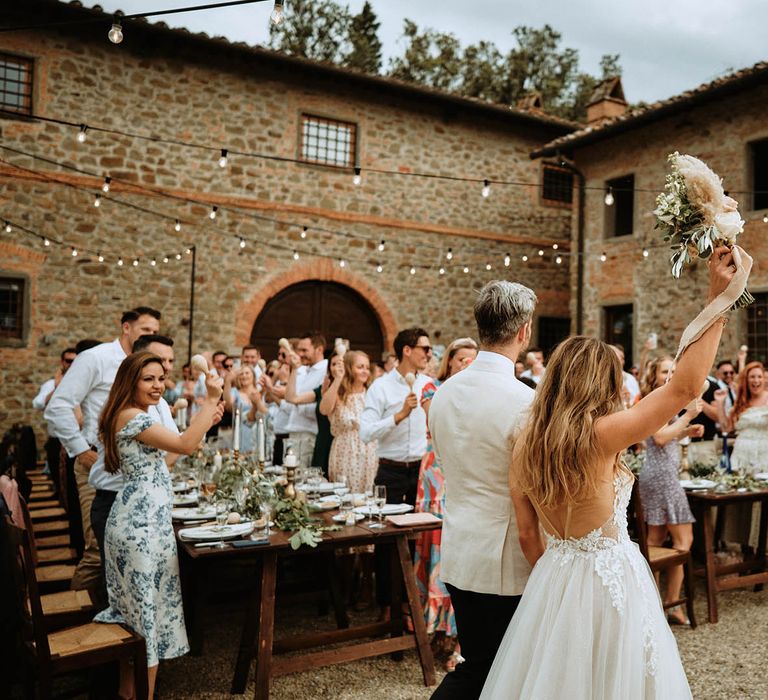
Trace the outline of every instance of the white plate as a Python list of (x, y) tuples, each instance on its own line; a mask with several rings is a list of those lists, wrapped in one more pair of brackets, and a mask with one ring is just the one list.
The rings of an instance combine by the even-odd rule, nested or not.
[(332, 493), (336, 488), (340, 489), (345, 488), (345, 484), (342, 482), (325, 482), (317, 485), (311, 486), (306, 484), (302, 484), (297, 487), (299, 490), (306, 491), (311, 491), (317, 493)]
[(284, 475), (286, 472), (286, 468), (279, 466), (269, 466), (264, 468), (264, 473), (267, 474)]
[(340, 498), (334, 494), (323, 496), (316, 500), (318, 503), (322, 503), (324, 504), (329, 503), (333, 503), (340, 506)]
[(176, 507), (187, 506), (194, 505), (198, 503), (198, 499), (196, 494), (183, 494), (174, 496), (173, 501), (173, 506)]
[[(342, 523), (346, 522), (346, 514), (339, 514), (332, 516), (332, 520), (338, 523)], [(356, 523), (364, 519), (364, 515), (358, 513), (354, 513), (355, 521)]]
[(680, 480), (680, 485), (685, 489), (709, 489), (713, 488), (717, 485), (716, 482), (706, 479), (695, 479), (693, 480)]
[(761, 473), (756, 473), (753, 477), (758, 480), (768, 481), (768, 472), (763, 472)]
[(225, 525), (222, 530), (217, 530), (215, 525), (187, 528), (179, 530), (179, 536), (182, 540), (191, 541), (217, 541), (221, 539), (227, 540), (247, 536), (255, 529), (254, 523), (250, 520), (249, 522), (233, 525)]
[[(393, 515), (406, 513), (412, 511), (414, 507), (405, 503), (400, 504), (385, 504), (381, 510), (382, 515)], [(364, 505), (354, 508), (354, 511), (359, 514), (366, 516), (369, 514), (369, 507)], [(378, 509), (374, 506), (371, 510), (374, 516), (378, 516)]]
[(215, 507), (208, 506), (204, 509), (202, 513), (198, 511), (198, 508), (174, 508), (172, 511), (172, 518), (175, 520), (208, 520), (216, 517), (216, 512)]

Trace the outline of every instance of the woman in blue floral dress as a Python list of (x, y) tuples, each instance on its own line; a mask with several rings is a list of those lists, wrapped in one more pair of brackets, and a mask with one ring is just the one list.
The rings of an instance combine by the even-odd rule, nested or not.
[[(99, 431), (105, 450), (106, 469), (111, 472), (121, 471), (125, 477), (124, 484), (113, 505), (106, 525), (104, 561), (110, 607), (96, 615), (97, 622), (123, 622), (146, 639), (149, 673), (149, 698), (153, 697), (154, 687), (159, 660), (177, 657), (189, 651), (184, 621), (176, 545), (171, 516), (173, 496), (170, 476), (163, 453), (191, 454), (212, 424), (217, 413), (217, 404), (222, 392), (220, 379), (211, 377), (206, 381), (207, 397), (187, 430), (179, 436), (154, 421), (147, 413), (148, 406), (158, 403), (164, 390), (164, 375), (160, 358), (149, 352), (139, 352), (128, 356), (121, 364), (99, 422)], [(127, 667), (121, 670), (120, 697), (133, 697), (131, 672)]]

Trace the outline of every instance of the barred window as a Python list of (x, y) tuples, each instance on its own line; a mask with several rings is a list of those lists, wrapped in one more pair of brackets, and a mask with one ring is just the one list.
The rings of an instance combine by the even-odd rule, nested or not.
[(14, 278), (0, 278), (0, 338), (8, 338), (19, 339), (23, 338), (24, 290), (25, 280)]
[(751, 305), (747, 307), (747, 344), (749, 348), (750, 360), (754, 359), (765, 363), (768, 359), (768, 293), (754, 293), (755, 302)]
[(573, 189), (573, 174), (567, 170), (560, 168), (546, 165), (543, 169), (542, 199), (549, 202), (556, 202), (570, 205), (572, 203)]
[(0, 109), (27, 115), (32, 114), (33, 61), (26, 58), (0, 53)]
[(301, 159), (308, 162), (343, 167), (353, 167), (356, 162), (356, 124), (308, 115), (302, 115), (300, 152)]

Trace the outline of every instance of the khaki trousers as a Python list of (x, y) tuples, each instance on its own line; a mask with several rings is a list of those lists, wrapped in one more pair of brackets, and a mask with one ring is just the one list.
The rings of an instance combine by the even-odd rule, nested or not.
[(71, 584), (71, 589), (75, 590), (96, 588), (101, 576), (101, 567), (98, 543), (91, 524), (91, 507), (95, 494), (95, 490), (88, 482), (89, 470), (75, 460), (74, 473), (77, 485), (82, 519), (83, 534), (85, 543), (83, 556), (77, 566)]

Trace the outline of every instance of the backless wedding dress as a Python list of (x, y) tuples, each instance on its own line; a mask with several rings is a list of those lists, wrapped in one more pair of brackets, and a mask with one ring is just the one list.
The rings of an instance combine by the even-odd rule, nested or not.
[(621, 468), (613, 480), (600, 482), (597, 496), (576, 505), (546, 510), (533, 503), (547, 536), (546, 550), (533, 569), (518, 608), (503, 639), (481, 695), (481, 700), (533, 699), (538, 700), (609, 700), (685, 699), (692, 698), (673, 635), (666, 620), (650, 567), (627, 533), (627, 509), (632, 489), (633, 476)]

